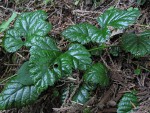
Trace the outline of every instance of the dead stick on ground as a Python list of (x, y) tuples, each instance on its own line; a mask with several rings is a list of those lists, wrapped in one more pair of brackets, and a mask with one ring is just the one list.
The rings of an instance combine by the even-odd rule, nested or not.
[(108, 102), (109, 98), (109, 96), (110, 98), (113, 93), (113, 90), (115, 90), (114, 87), (115, 89), (115, 84), (111, 85), (111, 86), (108, 91), (104, 93), (104, 97), (102, 97), (102, 98), (98, 104), (98, 108), (102, 108), (104, 105), (105, 104)]

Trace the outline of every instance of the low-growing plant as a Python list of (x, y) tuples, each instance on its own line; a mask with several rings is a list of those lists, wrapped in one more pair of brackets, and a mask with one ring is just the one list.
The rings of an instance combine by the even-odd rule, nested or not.
[[(110, 27), (113, 27), (115, 29), (124, 29), (133, 24), (136, 20), (140, 14), (139, 10), (135, 8), (130, 8), (127, 10), (122, 10), (115, 8), (111, 8), (107, 10), (102, 14), (98, 17), (97, 21), (101, 28), (99, 28), (88, 23), (84, 23), (73, 25), (69, 27), (62, 32), (62, 36), (70, 41), (66, 51), (61, 51), (57, 46), (53, 38), (48, 36), (48, 34), (52, 28), (52, 26), (50, 23), (46, 22), (47, 16), (44, 11), (40, 10), (33, 12), (28, 12), (20, 14), (17, 18), (14, 24), (14, 27), (7, 30), (4, 37), (3, 42), (3, 46), (7, 52), (16, 52), (24, 46), (29, 49), (30, 56), (29, 60), (22, 64), (21, 68), (16, 72), (16, 76), (12, 77), (6, 84), (3, 90), (0, 95), (0, 109), (7, 109), (15, 107), (21, 107), (32, 103), (36, 101), (41, 93), (46, 90), (50, 86), (54, 86), (56, 82), (64, 78), (69, 77), (73, 75), (74, 70), (82, 72), (83, 83), (79, 87), (76, 91), (71, 100), (83, 104), (89, 100), (93, 91), (98, 87), (104, 87), (109, 85), (109, 78), (107, 74), (108, 72), (107, 68), (100, 62), (94, 63), (91, 58), (91, 51), (99, 49), (104, 49), (108, 46), (105, 46), (106, 42), (111, 38), (111, 31)], [(150, 31), (142, 32), (139, 36), (133, 35), (124, 35), (121, 39), (121, 48), (126, 51), (136, 56), (140, 56), (145, 55), (150, 53), (150, 39), (149, 41)], [(86, 49), (86, 45), (92, 42), (100, 45), (95, 48)], [(62, 100), (64, 100), (66, 94), (64, 89)], [(73, 86), (70, 90), (72, 90)]]
[(132, 113), (132, 110), (133, 108), (138, 106), (138, 99), (136, 94), (138, 93), (136, 91), (132, 91), (130, 92), (125, 93), (118, 104), (118, 106), (117, 113)]

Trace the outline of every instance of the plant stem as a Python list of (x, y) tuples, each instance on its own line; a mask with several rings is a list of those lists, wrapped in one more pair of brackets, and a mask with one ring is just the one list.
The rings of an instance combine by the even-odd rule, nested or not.
[(89, 52), (92, 51), (97, 50), (101, 50), (107, 47), (105, 45), (104, 47), (102, 46), (98, 47), (96, 47), (88, 50)]

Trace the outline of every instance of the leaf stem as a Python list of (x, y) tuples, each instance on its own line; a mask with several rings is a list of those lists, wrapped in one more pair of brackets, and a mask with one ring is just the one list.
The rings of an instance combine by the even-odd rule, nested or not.
[(88, 50), (89, 52), (92, 51), (97, 50), (101, 50), (107, 47), (106, 44), (105, 46), (101, 46), (93, 48)]

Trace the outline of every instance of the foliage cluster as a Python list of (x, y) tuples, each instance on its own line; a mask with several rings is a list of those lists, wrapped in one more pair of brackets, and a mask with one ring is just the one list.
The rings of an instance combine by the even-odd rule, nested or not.
[[(83, 82), (72, 97), (72, 101), (83, 104), (89, 100), (93, 91), (98, 87), (104, 87), (109, 85), (109, 81), (108, 72), (107, 68), (100, 62), (95, 62), (91, 60), (93, 50), (105, 50), (107, 47), (106, 43), (111, 37), (112, 29), (126, 29), (128, 26), (133, 24), (139, 16), (140, 14), (139, 10), (135, 8), (130, 8), (126, 10), (122, 10), (115, 8), (110, 8), (97, 18), (97, 21), (101, 28), (99, 28), (88, 23), (82, 23), (70, 26), (62, 32), (62, 36), (66, 39), (70, 41), (66, 51), (63, 51), (58, 48), (53, 38), (48, 35), (48, 34), (52, 28), (52, 25), (46, 21), (47, 17), (46, 13), (44, 11), (40, 10), (33, 12), (26, 12), (19, 15), (14, 23), (14, 27), (7, 30), (4, 37), (3, 42), (3, 46), (7, 52), (15, 52), (19, 50), (23, 47), (29, 48), (30, 57), (28, 61), (24, 62), (20, 68), (16, 73), (16, 76), (12, 77), (6, 84), (3, 90), (0, 95), (0, 109), (9, 109), (15, 107), (21, 107), (32, 103), (36, 101), (41, 93), (45, 90), (50, 86), (54, 86), (56, 82), (61, 80), (63, 78), (72, 77), (75, 70), (79, 72), (79, 74), (82, 73), (81, 78), (83, 78)], [(149, 38), (150, 34), (150, 31), (146, 31), (137, 35), (128, 33), (123, 35), (120, 39), (120, 44), (116, 46), (115, 51), (117, 47), (118, 48), (130, 53), (137, 57), (146, 55), (150, 53), (150, 42)], [(98, 47), (94, 48), (87, 48), (87, 45), (91, 43), (98, 45)], [(62, 94), (62, 101), (66, 98), (66, 93), (65, 90)], [(69, 89), (73, 91), (73, 88)], [(112, 49), (113, 52), (113, 46)]]

